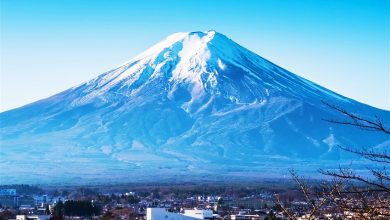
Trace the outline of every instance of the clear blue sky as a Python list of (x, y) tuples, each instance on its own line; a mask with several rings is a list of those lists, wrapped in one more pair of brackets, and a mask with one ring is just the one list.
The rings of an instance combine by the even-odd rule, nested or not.
[(226, 35), (240, 44), (279, 65), (295, 73), (341, 94), (376, 107), (390, 110), (390, 62), (389, 49), (389, 0), (302, 0), (298, 1), (278, 0), (234, 1), (204, 0), (119, 1), (111, 0), (102, 1), (94, 0), (0, 0), (1, 8), (1, 97), (0, 111), (20, 106), (49, 96), (90, 79), (126, 61), (172, 33), (182, 31), (192, 31), (213, 29)]

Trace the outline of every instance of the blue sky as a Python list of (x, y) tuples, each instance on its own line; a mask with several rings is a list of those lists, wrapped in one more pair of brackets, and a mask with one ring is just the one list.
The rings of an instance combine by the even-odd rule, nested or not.
[(187, 31), (206, 31), (212, 29), (222, 33), (249, 49), (269, 60), (297, 74), (350, 98), (384, 109), (390, 110), (389, 1), (385, 0), (309, 0), (292, 1), (284, 0), (228, 1), (216, 0), (212, 1), (190, 0), (139, 1), (59, 0), (55, 1), (43, 0), (1, 0), (1, 66), (0, 111), (20, 106), (49, 96), (90, 79), (126, 61), (174, 32)]

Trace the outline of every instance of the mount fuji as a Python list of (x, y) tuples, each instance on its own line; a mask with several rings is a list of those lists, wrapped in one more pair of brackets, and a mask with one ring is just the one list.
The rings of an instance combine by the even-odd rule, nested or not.
[(239, 45), (227, 37), (214, 31), (173, 34), (128, 62), (89, 81), (48, 98), (0, 114), (0, 183), (74, 183), (188, 180), (281, 177), (291, 166), (309, 172), (314, 172), (319, 168), (330, 168), (353, 161), (363, 166), (365, 162), (339, 149), (336, 145), (380, 147), (388, 141), (387, 137), (365, 131), (329, 123), (324, 120), (338, 117), (338, 113), (327, 107), (323, 102), (329, 103), (367, 117), (380, 116), (386, 124), (390, 122), (390, 112), (372, 107), (342, 96), (294, 74), (276, 65)]

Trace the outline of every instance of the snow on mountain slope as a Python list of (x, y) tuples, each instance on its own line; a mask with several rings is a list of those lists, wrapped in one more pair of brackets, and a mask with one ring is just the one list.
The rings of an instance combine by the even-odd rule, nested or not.
[[(375, 146), (387, 141), (386, 137), (374, 134), (368, 137), (356, 130), (327, 123), (323, 119), (336, 117), (336, 113), (323, 105), (322, 100), (367, 116), (377, 115), (390, 122), (389, 112), (373, 108), (337, 94), (283, 69), (237, 44), (225, 36), (214, 31), (203, 32), (177, 33), (172, 35), (126, 63), (87, 82), (46, 99), (0, 114), (1, 149), (0, 154), (0, 180), (7, 183), (30, 182), (130, 181), (153, 180), (182, 177), (201, 178), (259, 177), (263, 175), (282, 175), (288, 168), (297, 166), (308, 171), (321, 167), (331, 167), (351, 160), (351, 156), (338, 150), (337, 144), (364, 146)], [(107, 180), (107, 176), (114, 177)]]

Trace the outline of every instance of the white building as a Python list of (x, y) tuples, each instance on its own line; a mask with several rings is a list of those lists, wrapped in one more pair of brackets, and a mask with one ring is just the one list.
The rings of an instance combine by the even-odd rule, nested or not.
[(33, 196), (35, 203), (36, 206), (40, 206), (42, 207), (47, 204), (49, 199), (48, 196), (49, 195), (42, 195), (38, 196), (34, 196), (34, 198)]
[(247, 214), (241, 215), (243, 214), (239, 214), (237, 215), (231, 215), (230, 218), (232, 220), (259, 220), (262, 218), (258, 215), (245, 215)]
[(211, 210), (195, 210), (197, 209), (191, 210), (187, 210), (186, 209), (184, 213), (177, 213), (169, 212), (164, 208), (147, 208), (147, 220), (192, 220), (207, 219), (211, 219), (213, 218), (213, 214)]
[(20, 205), (19, 208), (19, 210), (27, 211), (32, 210), (35, 208), (30, 205)]
[(210, 210), (201, 210), (194, 209), (190, 210), (184, 210), (184, 214), (182, 214), (191, 217), (193, 217), (197, 219), (212, 219), (213, 217), (213, 212)]
[(17, 215), (16, 218), (16, 220), (48, 220), (50, 219), (50, 215)]

